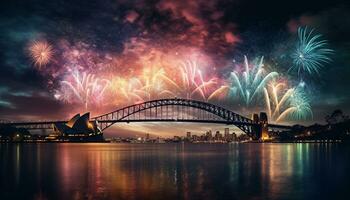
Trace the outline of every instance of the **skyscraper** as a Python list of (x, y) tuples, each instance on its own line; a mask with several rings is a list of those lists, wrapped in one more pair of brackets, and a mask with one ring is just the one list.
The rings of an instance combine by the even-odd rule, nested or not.
[(235, 132), (233, 132), (232, 135), (232, 141), (237, 141), (237, 136)]
[(225, 128), (224, 131), (224, 139), (225, 141), (229, 141), (230, 139), (229, 128)]
[(186, 137), (189, 141), (191, 138), (191, 132), (187, 132), (186, 135)]
[(215, 140), (222, 140), (222, 134), (220, 134), (220, 131), (216, 131), (215, 136)]
[(212, 141), (213, 136), (212, 135), (212, 131), (210, 130), (206, 132), (206, 140), (210, 141), (211, 139)]

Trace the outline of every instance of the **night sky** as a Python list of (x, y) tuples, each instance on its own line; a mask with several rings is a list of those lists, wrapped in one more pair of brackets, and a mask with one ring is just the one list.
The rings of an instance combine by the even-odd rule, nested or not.
[[(174, 76), (178, 73), (176, 62), (180, 60), (189, 60), (195, 57), (205, 80), (216, 79), (215, 86), (211, 86), (210, 90), (215, 90), (225, 83), (235, 63), (243, 63), (246, 55), (249, 61), (264, 56), (267, 69), (276, 71), (287, 80), (289, 85), (295, 85), (301, 82), (305, 85), (306, 93), (313, 115), (304, 119), (290, 119), (283, 122), (307, 124), (318, 122), (322, 123), (325, 116), (336, 109), (341, 109), (346, 113), (350, 114), (350, 93), (348, 88), (350, 84), (350, 7), (348, 1), (333, 0), (329, 1), (305, 0), (281, 1), (270, 1), (248, 0), (218, 1), (199, 0), (195, 1), (157, 0), (141, 1), (123, 0), (85, 1), (69, 0), (13, 0), (0, 2), (0, 120), (11, 120), (66, 119), (79, 112), (91, 111), (93, 115), (102, 114), (120, 107), (138, 102), (141, 98), (126, 94), (117, 95), (110, 87), (119, 88), (121, 84), (129, 84), (131, 79), (135, 78), (144, 81), (144, 69), (152, 67), (162, 68), (176, 84), (182, 81)], [(306, 26), (313, 29), (327, 41), (328, 47), (335, 51), (330, 57), (332, 61), (324, 64), (317, 74), (300, 73), (287, 71), (291, 65), (289, 54), (297, 37), (297, 28)], [(72, 74), (78, 72), (82, 78), (84, 73), (93, 75), (99, 84), (97, 88), (106, 87), (103, 96), (95, 95), (87, 103), (68, 92), (64, 82), (72, 82)], [(231, 96), (220, 95), (220, 98), (213, 99), (212, 103), (219, 103), (246, 116), (250, 115), (252, 111), (264, 111), (263, 98), (259, 98), (249, 107)], [(44, 41), (52, 47), (52, 55), (49, 62), (38, 66), (29, 52), (32, 45)], [(146, 100), (167, 97), (158, 95), (157, 91), (148, 92)], [(185, 92), (172, 90), (176, 96), (186, 97)], [(194, 94), (193, 98), (202, 100), (198, 95)], [(137, 130), (139, 124), (130, 129)]]

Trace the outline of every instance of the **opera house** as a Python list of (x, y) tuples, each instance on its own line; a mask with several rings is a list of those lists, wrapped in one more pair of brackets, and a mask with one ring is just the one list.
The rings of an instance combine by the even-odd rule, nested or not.
[(90, 119), (90, 113), (85, 113), (84, 115), (80, 116), (80, 114), (77, 114), (66, 123), (58, 123), (54, 124), (54, 130), (56, 136), (57, 134), (57, 139), (61, 141), (104, 141), (103, 135), (102, 132), (97, 125), (97, 122), (91, 122)]

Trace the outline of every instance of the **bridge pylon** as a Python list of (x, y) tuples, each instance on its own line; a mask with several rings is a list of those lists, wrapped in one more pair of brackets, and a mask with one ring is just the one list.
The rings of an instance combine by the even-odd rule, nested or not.
[(252, 132), (253, 132), (252, 137), (253, 140), (261, 140), (263, 141), (269, 139), (268, 128), (268, 118), (266, 113), (264, 112), (260, 112), (260, 115), (259, 115), (255, 113), (252, 118), (254, 124), (255, 124), (252, 129), (253, 129)]

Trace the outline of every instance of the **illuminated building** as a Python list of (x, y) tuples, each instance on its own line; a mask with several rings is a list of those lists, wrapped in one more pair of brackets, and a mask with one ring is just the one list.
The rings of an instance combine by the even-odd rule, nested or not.
[(237, 141), (237, 136), (235, 132), (233, 132), (232, 135), (232, 141)]
[(224, 140), (229, 141), (230, 139), (229, 128), (225, 128), (224, 131)]
[(212, 137), (212, 132), (210, 129), (208, 132), (207, 130), (205, 137), (206, 135), (206, 139), (209, 141), (212, 140), (213, 136)]
[(260, 114), (260, 118), (259, 122), (261, 126), (261, 138), (263, 141), (269, 139), (268, 126), (268, 118), (266, 113), (265, 112), (261, 112)]
[(222, 134), (220, 134), (220, 131), (216, 131), (215, 138), (215, 140), (222, 140)]
[(252, 119), (254, 123), (259, 125), (261, 126), (257, 126), (253, 127), (255, 134), (252, 138), (256, 140), (259, 139), (263, 141), (269, 139), (268, 124), (268, 118), (266, 113), (264, 112), (260, 112), (260, 115), (256, 114), (254, 114), (252, 115)]
[(54, 124), (54, 130), (57, 136), (57, 140), (62, 141), (103, 141), (104, 139), (101, 130), (98, 128), (96, 120), (95, 122), (91, 122), (90, 119), (90, 113), (85, 113), (84, 115), (80, 116), (80, 114), (77, 114), (66, 123), (58, 123)]

